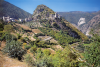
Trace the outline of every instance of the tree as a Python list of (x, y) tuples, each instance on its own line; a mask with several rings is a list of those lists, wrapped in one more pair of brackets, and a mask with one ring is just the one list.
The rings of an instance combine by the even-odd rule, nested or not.
[(0, 23), (0, 31), (3, 31), (4, 25)]

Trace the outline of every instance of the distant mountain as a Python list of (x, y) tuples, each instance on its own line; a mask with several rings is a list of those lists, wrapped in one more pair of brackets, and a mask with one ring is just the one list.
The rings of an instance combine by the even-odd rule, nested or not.
[(20, 18), (26, 18), (33, 15), (31, 15), (31, 14), (27, 12), (16, 6), (12, 4), (11, 4), (8, 2), (1, 0), (3, 1), (0, 0), (0, 17), (7, 16), (9, 16), (17, 19)]
[(64, 18), (70, 22), (76, 27), (84, 33), (84, 34), (89, 35), (89, 33), (91, 29), (95, 29), (94, 31), (96, 32), (96, 28), (98, 30), (100, 27), (97, 25), (99, 25), (99, 21), (100, 17), (99, 19), (100, 11), (95, 12), (97, 11), (94, 12), (85, 12), (77, 11), (73, 11), (71, 12), (58, 12), (58, 14), (62, 15)]
[(77, 11), (74, 11), (70, 12), (56, 12), (63, 17), (68, 21), (71, 23), (76, 24), (74, 25), (78, 25), (78, 20), (79, 22), (80, 18), (85, 18), (85, 22), (87, 23), (95, 16), (99, 14), (100, 14), (100, 11), (96, 12), (87, 12)]
[(44, 5), (38, 5), (34, 12), (32, 18), (33, 16), (33, 20), (37, 20), (41, 22), (40, 23), (46, 27), (59, 29), (60, 30), (66, 31), (68, 35), (72, 36), (70, 37), (79, 38), (86, 39), (86, 36), (80, 31), (69, 22), (63, 18), (58, 14), (48, 7)]
[(89, 23), (82, 25), (84, 26), (80, 27), (80, 30), (83, 30), (81, 31), (87, 35), (89, 35), (89, 33), (92, 29), (94, 34), (95, 33), (100, 34), (100, 14), (95, 16), (88, 22)]

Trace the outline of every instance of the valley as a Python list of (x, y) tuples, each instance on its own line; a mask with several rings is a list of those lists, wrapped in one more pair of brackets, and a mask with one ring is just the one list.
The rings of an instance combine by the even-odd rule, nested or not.
[[(64, 12), (66, 13), (60, 12), (55, 12), (51, 9), (45, 5), (42, 4), (37, 6), (32, 15), (23, 11), (24, 10), (19, 9), (17, 12), (20, 11), (22, 12), (24, 14), (20, 15), (20, 12), (16, 15), (17, 19), (13, 19), (16, 21), (13, 21), (9, 20), (12, 18), (2, 16), (1, 13), (3, 14), (3, 12), (1, 12), (0, 15), (2, 17), (0, 20), (0, 67), (99, 67), (100, 65), (100, 61), (99, 63), (100, 57), (100, 32), (99, 28), (100, 24), (100, 19), (99, 10), (98, 12), (94, 12), (88, 13), (77, 11), (79, 12)], [(10, 10), (9, 12), (8, 10), (8, 14), (12, 16), (11, 17), (15, 18), (13, 14), (9, 14)], [(9, 2), (9, 4), (5, 1), (3, 1), (12, 7), (12, 6)], [(17, 11), (12, 11), (14, 12), (15, 12)], [(8, 18), (8, 21), (7, 19), (5, 18)], [(28, 17), (30, 18), (25, 18)], [(88, 35), (90, 36), (85, 36)]]

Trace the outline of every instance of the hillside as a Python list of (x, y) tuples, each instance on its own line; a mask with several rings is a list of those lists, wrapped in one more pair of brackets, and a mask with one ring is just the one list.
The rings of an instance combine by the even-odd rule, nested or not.
[(37, 20), (40, 21), (40, 22), (44, 27), (51, 28), (51, 29), (54, 28), (61, 31), (62, 29), (62, 31), (67, 33), (67, 35), (68, 35), (75, 38), (77, 38), (81, 39), (79, 38), (86, 39), (86, 36), (75, 27), (69, 22), (63, 18), (58, 14), (53, 11), (53, 10), (48, 7), (44, 5), (40, 5), (38, 6), (37, 7), (33, 14), (33, 20)]
[(6, 16), (10, 16), (10, 17), (18, 19), (19, 18), (26, 18), (33, 15), (31, 15), (31, 14), (27, 12), (16, 6), (8, 2), (4, 1), (0, 2), (1, 3), (0, 6), (0, 17)]

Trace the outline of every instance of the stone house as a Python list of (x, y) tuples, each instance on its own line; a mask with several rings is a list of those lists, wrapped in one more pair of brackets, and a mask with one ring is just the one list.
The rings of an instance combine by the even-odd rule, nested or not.
[(4, 17), (3, 15), (3, 21), (8, 22), (12, 22), (10, 21), (14, 22), (16, 20), (14, 18), (10, 18), (10, 16)]

